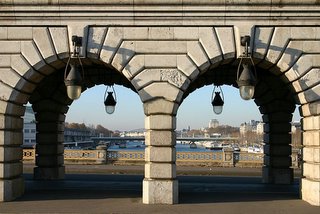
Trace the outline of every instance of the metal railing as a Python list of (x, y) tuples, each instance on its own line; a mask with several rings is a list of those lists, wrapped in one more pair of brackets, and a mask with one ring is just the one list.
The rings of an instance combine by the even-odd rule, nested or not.
[[(242, 166), (253, 167), (262, 166), (263, 162), (264, 154), (260, 153), (235, 152), (231, 151), (225, 151), (221, 151), (209, 152), (193, 152), (181, 151), (176, 153), (176, 159), (177, 165), (195, 165), (199, 164), (227, 166)], [(140, 151), (109, 151), (102, 149), (95, 150), (64, 150), (64, 159), (66, 163), (71, 163), (88, 164), (92, 163), (97, 164), (104, 164), (108, 162), (112, 162), (125, 163), (127, 162), (144, 163), (145, 159), (145, 154), (144, 150)], [(36, 154), (34, 149), (23, 149), (23, 161), (35, 161)], [(298, 152), (293, 151), (292, 156), (292, 167), (298, 167)]]

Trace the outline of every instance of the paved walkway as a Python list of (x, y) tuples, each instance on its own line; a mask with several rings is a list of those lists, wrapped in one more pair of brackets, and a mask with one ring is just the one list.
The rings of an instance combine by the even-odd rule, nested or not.
[[(58, 181), (34, 181), (31, 174), (25, 174), (26, 186), (26, 192), (24, 196), (13, 202), (8, 202), (0, 204), (0, 213), (115, 213), (180, 213), (184, 214), (195, 213), (215, 213), (219, 214), (244, 213), (255, 213), (260, 214), (267, 213), (278, 214), (293, 214), (297, 213), (308, 214), (320, 214), (320, 208), (312, 206), (305, 202), (299, 199), (299, 184), (296, 178), (294, 185), (267, 185), (261, 184), (261, 178), (253, 176), (248, 177), (244, 176), (239, 177), (229, 176), (179, 176), (179, 198), (180, 204), (174, 205), (145, 205), (141, 203), (142, 185), (143, 175), (126, 175), (94, 174), (70, 174), (66, 176), (66, 180)], [(249, 169), (243, 169), (244, 172)]]

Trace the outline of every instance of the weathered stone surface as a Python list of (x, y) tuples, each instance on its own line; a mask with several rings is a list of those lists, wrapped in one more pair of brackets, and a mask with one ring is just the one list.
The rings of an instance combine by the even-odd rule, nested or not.
[[(155, 98), (163, 98), (170, 101), (175, 102), (180, 102), (182, 98), (183, 92), (178, 88), (169, 83), (165, 82), (160, 82), (162, 83), (154, 83), (145, 87), (138, 91), (139, 94), (141, 99), (144, 103), (151, 100)], [(166, 90), (163, 90), (163, 88), (166, 88)]]
[(163, 147), (147, 146), (145, 150), (145, 161), (150, 162), (175, 162), (176, 158), (176, 152), (175, 148), (169, 147)]
[(271, 156), (265, 155), (264, 158), (264, 163), (265, 165), (277, 168), (285, 168), (291, 166), (292, 161), (290, 156)]
[(274, 28), (272, 27), (256, 27), (255, 30), (255, 36), (253, 45), (254, 45), (253, 51), (253, 55), (255, 58), (262, 59), (266, 56), (268, 49), (272, 36)]
[(280, 134), (266, 133), (264, 136), (264, 142), (271, 144), (290, 144), (291, 142), (291, 134), (287, 133), (288, 134), (283, 133), (285, 134)]
[(318, 206), (320, 206), (320, 182), (318, 181), (311, 180), (307, 178), (302, 178), (301, 183), (301, 187), (302, 199), (313, 205)]
[(316, 101), (318, 102), (308, 103), (300, 106), (299, 109), (300, 115), (305, 117), (313, 115), (319, 115), (320, 113), (320, 101)]
[(162, 114), (176, 115), (178, 107), (178, 104), (164, 99), (158, 98), (160, 99), (151, 100), (143, 104), (144, 110), (145, 115)]
[(14, 117), (6, 115), (4, 115), (0, 114), (0, 129), (2, 130), (6, 129), (15, 130), (22, 130), (23, 128), (23, 119), (19, 117)]
[(95, 58), (97, 59), (99, 57), (102, 46), (105, 39), (108, 28), (104, 27), (90, 27), (89, 30), (88, 40), (87, 49), (87, 56), (91, 58)]
[(49, 168), (43, 167), (38, 167), (34, 168), (34, 179), (39, 180), (55, 180), (64, 179), (65, 175), (65, 168), (64, 166), (60, 166), (58, 167), (47, 167)]
[(0, 192), (0, 201), (4, 202), (5, 201), (10, 201), (14, 200), (19, 197), (23, 195), (24, 191), (24, 179), (21, 177), (17, 177), (19, 178), (0, 180), (0, 190), (3, 190), (1, 191)]
[[(304, 162), (303, 165), (303, 176), (313, 180), (319, 180), (320, 178), (320, 163), (314, 163)], [(318, 156), (319, 154), (319, 149), (318, 151)]]
[(50, 33), (49, 32), (48, 28), (44, 27), (34, 27), (33, 30), (33, 39), (42, 56), (45, 60), (49, 64), (56, 61), (57, 59), (57, 57), (55, 53), (55, 49), (53, 44), (51, 41)]
[[(308, 162), (320, 164), (320, 144), (319, 147), (304, 147), (303, 150), (303, 157), (304, 161), (307, 161)], [(319, 144), (319, 140), (318, 142), (314, 142)]]
[(1, 146), (5, 145), (3, 146), (18, 145), (16, 146), (22, 145), (23, 141), (23, 135), (22, 131), (16, 131), (0, 130), (0, 146)]
[(291, 168), (272, 168), (268, 166), (264, 166), (262, 169), (262, 175), (263, 179), (262, 181), (263, 183), (274, 184), (292, 184), (293, 182), (293, 169)]
[(178, 181), (176, 180), (162, 180), (144, 179), (143, 184), (143, 203), (146, 204), (174, 204), (178, 203)]
[(17, 162), (15, 163), (0, 163), (0, 178), (3, 179), (9, 179), (15, 177), (17, 177), (21, 175), (23, 171), (23, 166), (22, 162)]
[(233, 28), (229, 27), (216, 27), (215, 29), (217, 37), (219, 41), (223, 56), (225, 60), (224, 63), (226, 63), (233, 59), (236, 55), (235, 39), (234, 34)]
[(150, 115), (145, 118), (145, 128), (151, 130), (175, 130), (176, 126), (176, 117), (168, 115)]
[(145, 178), (152, 179), (169, 179), (176, 178), (176, 166), (175, 164), (167, 163), (146, 163), (145, 166)]
[(320, 128), (320, 116), (309, 116), (311, 117), (306, 117), (301, 120), (302, 124), (303, 130), (307, 131), (308, 130), (319, 130)]
[(64, 156), (62, 155), (56, 155), (58, 154), (50, 155), (42, 155), (40, 154), (36, 156), (36, 166), (40, 167), (40, 168), (44, 167), (45, 168), (53, 168), (62, 166), (64, 162)]
[(101, 49), (100, 57), (102, 61), (108, 64), (110, 64), (113, 58), (120, 46), (123, 39), (123, 28), (121, 27), (109, 27), (106, 36), (106, 38)]
[(8, 162), (12, 161), (12, 162), (21, 160), (22, 158), (22, 148), (18, 147), (6, 147), (0, 146), (0, 162)]
[(63, 27), (50, 27), (49, 29), (53, 43), (55, 48), (55, 52), (57, 53), (59, 57), (63, 58), (69, 55), (69, 48), (68, 35), (67, 28)]
[(318, 130), (314, 130), (316, 131), (306, 131), (302, 133), (302, 135), (303, 145), (308, 146), (320, 146), (320, 131)]
[(200, 43), (201, 42), (188, 41), (187, 44), (187, 51), (188, 55), (193, 61), (197, 66), (201, 72), (202, 72), (206, 71), (209, 67), (210, 66), (210, 62), (208, 57), (205, 51), (202, 47)]
[(145, 144), (148, 146), (174, 146), (176, 143), (176, 137), (174, 132), (172, 131), (162, 131), (152, 130), (148, 130), (146, 133), (145, 140)]

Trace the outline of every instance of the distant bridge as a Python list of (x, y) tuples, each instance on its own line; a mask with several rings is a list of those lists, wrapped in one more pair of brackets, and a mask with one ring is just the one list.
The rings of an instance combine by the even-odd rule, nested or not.
[[(177, 136), (176, 141), (189, 141), (193, 142), (198, 141), (236, 141), (240, 138), (234, 137), (224, 137), (214, 138), (196, 137), (178, 137)], [(94, 141), (131, 141), (144, 141), (145, 139), (145, 137), (92, 137), (91, 140)]]

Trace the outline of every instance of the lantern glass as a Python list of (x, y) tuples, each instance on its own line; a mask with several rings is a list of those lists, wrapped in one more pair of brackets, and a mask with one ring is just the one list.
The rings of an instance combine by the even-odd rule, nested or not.
[(67, 94), (70, 99), (75, 100), (79, 98), (81, 94), (82, 89), (81, 86), (77, 85), (68, 85), (67, 88)]
[(243, 86), (240, 86), (239, 89), (241, 98), (245, 100), (249, 100), (253, 98), (255, 89), (255, 87), (251, 85), (247, 85)]

